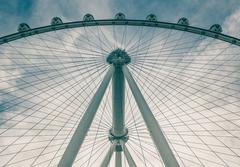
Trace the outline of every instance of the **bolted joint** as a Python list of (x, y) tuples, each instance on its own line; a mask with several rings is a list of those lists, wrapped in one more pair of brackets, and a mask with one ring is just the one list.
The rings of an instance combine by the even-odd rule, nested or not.
[(110, 64), (114, 64), (116, 66), (120, 66), (125, 64), (129, 64), (131, 62), (131, 58), (130, 57), (126, 52), (126, 51), (121, 49), (117, 49), (113, 51), (108, 55), (107, 60), (107, 62)]
[(121, 136), (116, 136), (112, 133), (112, 129), (109, 130), (109, 137), (108, 138), (111, 143), (112, 143), (116, 142), (120, 144), (120, 141), (123, 141), (124, 143), (128, 141), (129, 137), (128, 134), (128, 130), (126, 127), (125, 132), (125, 134)]
[(114, 136), (112, 132), (112, 129), (109, 130), (109, 140), (111, 143), (115, 143), (115, 149), (114, 147), (115, 152), (119, 152), (123, 151), (122, 144), (121, 144), (122, 142), (126, 143), (127, 142), (129, 138), (128, 134), (128, 130), (126, 127), (125, 134), (121, 136)]

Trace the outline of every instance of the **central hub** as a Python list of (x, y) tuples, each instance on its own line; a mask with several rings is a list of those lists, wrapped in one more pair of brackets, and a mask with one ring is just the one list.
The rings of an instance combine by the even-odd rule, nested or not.
[(116, 136), (112, 133), (112, 129), (109, 130), (109, 138), (108, 138), (111, 142), (115, 141), (119, 141), (122, 140), (123, 142), (127, 142), (127, 141), (129, 138), (128, 133), (128, 129), (126, 128), (125, 132), (126, 133), (121, 136)]
[(121, 136), (116, 136), (112, 133), (112, 129), (110, 129), (109, 132), (109, 136), (108, 138), (111, 143), (116, 143), (115, 150), (117, 152), (121, 152), (123, 149), (121, 143), (122, 142), (126, 143), (127, 142), (129, 138), (128, 133), (128, 129), (126, 129), (125, 134)]
[(131, 62), (131, 58), (130, 57), (126, 52), (126, 51), (121, 49), (117, 49), (113, 51), (108, 55), (107, 60), (107, 61), (109, 64), (120, 65), (129, 64)]

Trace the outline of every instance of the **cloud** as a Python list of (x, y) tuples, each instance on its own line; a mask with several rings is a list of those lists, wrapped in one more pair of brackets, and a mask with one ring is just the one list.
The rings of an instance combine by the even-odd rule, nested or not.
[(223, 24), (223, 29), (225, 34), (228, 34), (238, 38), (240, 37), (240, 18), (239, 20), (240, 16), (240, 8), (238, 8), (238, 9), (234, 11), (231, 15), (226, 18)]
[[(85, 31), (67, 30), (59, 31), (39, 35), (46, 40), (54, 40), (50, 37), (58, 35), (60, 36), (55, 38), (55, 43), (49, 42), (44, 43), (39, 39), (37, 35), (27, 38), (33, 43), (37, 43), (36, 48), (21, 49), (20, 51), (25, 57), (31, 61), (30, 66), (32, 67), (21, 71), (10, 71), (10, 73), (17, 74), (18, 78), (12, 78), (12, 84), (0, 84), (0, 93), (7, 93), (1, 90), (10, 88), (15, 90), (22, 87), (18, 85), (24, 84), (24, 80), (30, 82), (25, 89), (26, 96), (30, 99), (27, 103), (28, 106), (37, 105), (31, 109), (27, 109), (25, 114), (33, 114), (35, 117), (24, 120), (27, 121), (37, 122), (39, 117), (45, 117), (44, 113), (49, 115), (46, 120), (43, 120), (34, 128), (39, 129), (43, 128), (41, 124), (52, 120), (44, 132), (48, 134), (56, 132), (57, 130), (48, 131), (53, 124), (57, 124), (62, 125), (67, 119), (75, 121), (73, 116), (68, 118), (66, 115), (71, 113), (68, 111), (73, 111), (75, 104), (79, 105), (79, 101), (71, 99), (71, 94), (77, 93), (73, 88), (61, 95), (60, 93), (53, 95), (59, 91), (68, 90), (67, 87), (75, 82), (75, 79), (81, 79), (74, 71), (74, 78), (68, 77), (73, 73), (65, 74), (69, 71), (64, 71), (64, 66), (60, 66), (63, 61), (70, 62), (75, 59), (66, 59), (69, 55), (65, 53), (61, 53), (61, 59), (52, 59), (51, 54), (58, 55), (57, 49), (64, 51), (63, 47), (70, 52), (68, 53), (80, 51), (70, 46), (75, 44), (82, 48), (88, 48), (91, 54), (90, 47), (84, 39), (91, 38), (89, 39), (100, 45), (96, 35), (98, 30), (95, 26)], [(43, 0), (41, 1), (36, 1), (32, 7), (31, 13), (27, 16), (28, 18), (21, 17), (22, 20), (12, 18), (12, 21), (27, 21), (31, 27), (36, 27), (49, 25), (52, 17), (59, 16), (65, 22), (69, 21), (82, 20), (85, 13), (92, 13), (95, 19), (108, 18), (113, 18), (115, 14), (120, 11), (126, 14), (127, 18), (144, 19), (148, 13), (155, 13), (160, 20), (173, 22), (179, 20), (177, 19), (182, 16), (190, 17), (190, 21), (203, 25), (212, 24), (221, 20), (217, 17), (218, 12), (211, 10), (217, 5), (218, 11), (225, 5), (216, 2), (206, 3), (190, 4), (186, 10), (181, 8), (191, 1), (187, 0), (179, 2), (175, 1), (171, 3), (155, 1), (137, 1), (131, 0), (127, 3), (123, 1), (97, 0), (90, 0), (86, 1), (72, 0), (71, 2), (62, 0)], [(231, 34), (238, 33), (240, 10), (237, 10), (224, 20), (224, 32)], [(180, 55), (177, 62), (168, 63), (173, 66), (178, 65), (186, 65), (190, 61), (193, 65), (186, 66), (186, 72), (190, 73), (190, 70), (198, 67), (198, 59), (191, 60), (194, 55), (192, 53), (189, 57), (184, 59)], [(6, 104), (14, 104), (6, 102), (12, 101), (17, 102), (16, 97), (12, 94), (4, 96), (0, 96), (0, 111), (5, 111)], [(112, 45), (117, 43), (113, 33), (113, 28), (111, 26), (101, 29), (108, 38), (108, 42)], [(45, 74), (40, 72), (46, 69), (46, 66), (39, 65), (39, 70), (33, 66), (41, 63), (46, 64), (48, 63), (56, 65), (48, 71), (52, 71), (56, 68), (60, 73), (51, 73)], [(53, 77), (57, 74), (68, 79), (63, 84), (54, 87), (54, 83), (62, 82), (62, 77), (57, 78), (43, 83), (35, 83), (39, 80)], [(132, 33), (137, 29), (132, 27), (128, 29), (129, 35), (128, 40), (134, 36), (132, 44), (139, 40), (141, 35)], [(90, 88), (96, 90), (96, 85), (91, 83), (81, 95), (86, 96)], [(197, 94), (189, 95), (190, 99), (198, 96), (207, 98), (206, 93), (201, 91)], [(204, 55), (218, 54), (221, 50), (200, 52)], [(5, 62), (0, 62), (11, 67), (18, 66), (6, 58)], [(9, 69), (1, 68), (0, 77), (5, 78)], [(204, 47), (205, 41), (191, 51), (201, 51)], [(55, 121), (53, 116), (59, 113), (64, 114), (64, 120), (60, 118)], [(153, 51), (157, 49), (162, 50), (158, 47), (154, 47), (149, 43), (152, 47), (143, 51), (144, 56), (149, 50)], [(18, 125), (17, 128), (30, 129), (32, 124)], [(34, 53), (34, 56), (41, 56), (45, 54), (46, 58), (36, 59), (27, 56)], [(119, 33), (118, 40), (125, 29), (116, 28), (116, 31)], [(178, 40), (169, 44), (166, 48), (170, 47), (177, 46)], [(33, 142), (29, 149), (39, 146), (46, 146), (42, 144), (36, 144)], [(92, 79), (90, 74), (86, 71), (84, 75), (88, 80)], [(84, 82), (79, 83), (81, 84), (75, 85), (75, 89), (81, 89)], [(172, 51), (165, 49), (164, 55), (172, 54)], [(141, 41), (143, 43), (151, 38), (151, 34)], [(27, 77), (31, 73), (36, 73), (38, 78), (34, 77)], [(41, 135), (36, 137), (40, 141), (44, 139)], [(166, 88), (160, 94), (172, 90)], [(19, 104), (18, 112), (23, 111), (27, 108), (21, 109)], [(35, 133), (32, 129), (27, 135), (31, 135)], [(178, 79), (187, 80), (184, 77), (178, 76)], [(199, 4), (200, 6), (195, 15), (194, 13)], [(17, 118), (20, 120), (25, 115), (21, 115)], [(61, 41), (66, 41), (65, 45), (61, 45)], [(205, 101), (199, 101), (197, 102), (203, 105)], [(9, 119), (14, 112), (9, 112)], [(190, 35), (183, 39), (191, 39)], [(156, 43), (159, 39), (157, 38), (152, 42)], [(46, 161), (48, 157), (39, 159)], [(172, 39), (179, 39), (173, 35)], [(199, 77), (205, 76), (202, 72)], [(174, 97), (171, 97), (172, 100), (178, 100)], [(219, 74), (215, 79), (221, 78)], [(0, 143), (8, 140), (2, 139)], [(176, 6), (175, 12), (172, 6)], [(43, 50), (49, 47), (53, 49)], [(206, 61), (211, 57), (205, 57)], [(208, 69), (213, 68), (209, 64)], [(16, 152), (16, 149), (12, 149), (12, 152)], [(175, 109), (176, 113), (181, 111)], [(14, 30), (18, 26), (13, 26)], [(159, 36), (160, 40), (164, 36)], [(144, 46), (148, 47), (148, 42)], [(103, 49), (109, 51), (107, 47)], [(203, 57), (199, 56), (203, 62)], [(17, 142), (22, 142), (20, 138)], [(10, 153), (8, 149), (5, 153)], [(82, 99), (79, 95), (76, 97)], [(116, 45), (120, 46), (120, 42)], [(80, 60), (76, 58), (76, 62)], [(224, 101), (220, 101), (222, 105)], [(8, 14), (9, 18), (12, 15)], [(101, 39), (104, 39), (103, 34)], [(70, 54), (70, 57), (75, 55)], [(57, 107), (58, 106), (62, 107), (62, 109)], [(208, 46), (213, 48), (215, 46)], [(166, 113), (169, 111), (165, 109)], [(170, 80), (169, 83), (174, 81)], [(178, 49), (182, 49), (180, 46)], [(92, 98), (88, 97), (88, 100)], [(165, 105), (169, 105), (167, 102)], [(179, 38), (181, 37), (179, 33)], [(69, 35), (73, 37), (72, 39)], [(85, 110), (81, 108), (80, 110)], [(159, 110), (154, 111), (159, 112)]]
[(63, 0), (45, 0), (41, 1), (37, 1), (37, 2), (33, 8), (33, 12), (30, 16), (30, 23), (35, 26), (40, 26), (49, 25), (52, 17), (56, 16), (60, 17), (63, 21), (64, 22), (80, 20), (82, 20), (83, 16), (88, 13), (92, 14), (96, 19), (107, 18), (112, 18), (112, 10), (109, 5), (109, 0), (90, 0), (86, 1), (72, 0), (71, 3), (69, 1)]

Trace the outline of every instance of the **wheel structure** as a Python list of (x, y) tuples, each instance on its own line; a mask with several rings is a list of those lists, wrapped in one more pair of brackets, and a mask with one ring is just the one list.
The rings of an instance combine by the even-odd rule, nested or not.
[(54, 17), (51, 21), (51, 25), (37, 28), (32, 28), (26, 23), (19, 24), (18, 32), (0, 38), (0, 166), (46, 166), (50, 167), (55, 166), (61, 167), (74, 166), (88, 167), (93, 166), (124, 166), (171, 167), (178, 166), (193, 167), (203, 166), (208, 167), (223, 166), (240, 167), (240, 40), (222, 33), (221, 25), (214, 24), (209, 30), (190, 26), (188, 18), (182, 18), (176, 23), (159, 22), (154, 14), (148, 15), (145, 20), (139, 20), (127, 19), (123, 13), (118, 13), (113, 19), (97, 20), (90, 14), (86, 14), (82, 21), (64, 23), (60, 18)]

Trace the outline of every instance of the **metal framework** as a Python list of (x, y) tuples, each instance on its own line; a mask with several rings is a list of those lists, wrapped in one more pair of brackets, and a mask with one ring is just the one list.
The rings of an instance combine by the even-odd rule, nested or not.
[[(139, 87), (128, 65), (131, 65), (131, 56), (124, 50), (117, 48), (107, 55), (105, 61), (109, 64), (110, 68), (102, 80), (96, 92), (87, 107), (66, 149), (61, 157), (58, 167), (68, 167), (72, 166), (89, 130), (108, 87), (110, 82), (112, 83), (112, 122), (108, 137), (110, 145), (109, 149), (103, 159), (100, 166), (103, 167), (107, 167), (110, 163), (111, 159), (115, 154), (115, 167), (122, 167), (122, 158), (125, 157), (130, 167), (136, 167), (137, 165), (126, 144), (131, 137), (125, 122), (126, 118), (125, 113), (125, 100), (126, 80), (143, 119), (149, 133), (157, 150), (160, 155), (163, 162), (166, 167), (178, 167), (180, 166), (175, 154), (168, 142), (162, 130), (151, 109), (139, 88)], [(161, 22), (154, 20), (138, 20), (120, 19), (98, 20), (93, 20), (89, 20), (56, 24), (48, 26), (26, 30), (0, 38), (0, 45), (22, 38), (51, 31), (81, 27), (98, 26), (121, 25), (156, 27), (184, 31), (209, 37), (227, 42), (235, 45), (240, 46), (240, 40), (236, 38), (213, 31), (190, 26), (190, 25)]]
[(114, 70), (113, 68), (110, 68), (103, 81), (99, 87), (87, 109), (78, 126), (66, 150), (58, 166), (61, 167), (72, 166), (73, 163), (78, 152), (91, 125), (93, 119), (96, 113), (100, 103), (103, 97), (105, 91), (110, 81), (112, 74)]
[(120, 25), (140, 26), (155, 27), (162, 28), (171, 29), (189, 32), (191, 33), (198, 34), (214, 38), (231, 43), (236, 45), (240, 45), (240, 40), (237, 38), (233, 37), (217, 32), (216, 32), (209, 30), (191, 26), (165, 22), (154, 21), (142, 20), (133, 20), (127, 19), (121, 20), (111, 19), (108, 19), (104, 20), (98, 20), (80, 21), (65, 23), (55, 25), (51, 25), (37, 28), (31, 29), (6, 36), (0, 38), (0, 44), (1, 44), (12, 41), (29, 36), (48, 32), (53, 31), (64, 29), (76, 28), (78, 27), (99, 26)]
[(128, 141), (128, 136), (124, 121), (125, 120), (124, 113), (125, 86), (125, 82), (124, 77), (126, 78), (137, 103), (147, 127), (154, 142), (163, 160), (166, 167), (178, 167), (179, 165), (166, 140), (161, 130), (157, 121), (151, 111), (132, 76), (126, 66), (128, 64), (132, 61), (125, 51), (118, 49), (112, 52), (107, 58), (107, 62), (112, 65), (108, 72), (104, 78), (94, 97), (91, 101), (74, 134), (67, 148), (64, 153), (60, 162), (58, 166), (61, 167), (72, 166), (72, 165), (86, 135), (95, 115), (110, 80), (111, 76), (113, 76), (112, 81), (112, 88), (113, 96), (112, 94), (113, 112), (112, 129), (109, 130), (109, 139), (112, 144), (110, 148), (103, 161), (101, 166), (107, 166), (113, 153), (113, 148), (115, 151), (115, 167), (122, 167), (122, 153), (123, 149), (126, 156), (130, 166), (135, 166), (135, 163), (132, 158), (127, 148), (124, 143)]
[(111, 53), (107, 58), (107, 62), (112, 65), (108, 72), (104, 78), (101, 84), (88, 107), (77, 128), (67, 148), (64, 153), (60, 162), (58, 166), (61, 167), (72, 166), (72, 165), (79, 150), (96, 113), (96, 112), (103, 97), (112, 75), (112, 91), (113, 93), (112, 98), (113, 108), (112, 129), (109, 130), (109, 139), (112, 144), (108, 152), (103, 161), (101, 166), (107, 166), (110, 161), (113, 151), (113, 147), (115, 147), (115, 167), (122, 167), (122, 156), (121, 152), (125, 149), (124, 153), (127, 157), (129, 164), (134, 166), (135, 163), (123, 142), (127, 142), (128, 138), (127, 130), (125, 126), (124, 108), (125, 108), (124, 102), (125, 96), (125, 81), (124, 77), (126, 78), (140, 110), (146, 125), (155, 144), (163, 160), (166, 167), (179, 167), (178, 163), (167, 142), (161, 130), (157, 121), (151, 111), (139, 89), (131, 74), (126, 66), (131, 60), (127, 53), (123, 50), (117, 49)]

